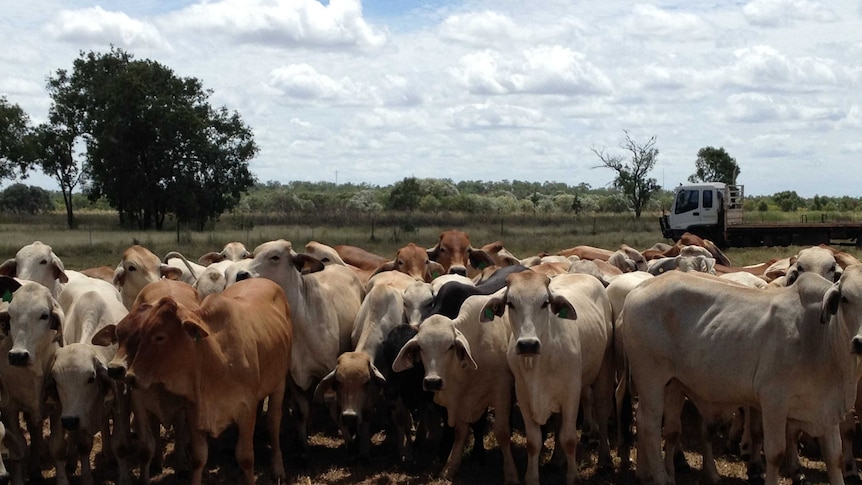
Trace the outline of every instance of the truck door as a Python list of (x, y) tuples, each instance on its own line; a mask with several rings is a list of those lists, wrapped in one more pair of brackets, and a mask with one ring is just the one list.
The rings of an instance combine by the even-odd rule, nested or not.
[(697, 189), (681, 189), (678, 190), (674, 206), (673, 214), (671, 218), (672, 222), (671, 227), (677, 230), (686, 230), (691, 226), (696, 226), (701, 225), (702, 210), (701, 209), (701, 190)]

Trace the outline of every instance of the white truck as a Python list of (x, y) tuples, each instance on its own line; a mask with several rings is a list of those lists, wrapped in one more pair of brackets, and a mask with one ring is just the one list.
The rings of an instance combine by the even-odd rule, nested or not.
[(815, 214), (801, 213), (799, 222), (753, 222), (745, 220), (743, 212), (744, 189), (743, 185), (728, 185), (716, 182), (682, 185), (675, 187), (673, 205), (661, 215), (660, 222), (663, 236), (676, 241), (686, 231), (710, 240), (722, 247), (741, 247), (834, 244), (853, 242), (858, 246), (862, 246), (862, 222), (830, 220), (829, 215), (825, 213)]

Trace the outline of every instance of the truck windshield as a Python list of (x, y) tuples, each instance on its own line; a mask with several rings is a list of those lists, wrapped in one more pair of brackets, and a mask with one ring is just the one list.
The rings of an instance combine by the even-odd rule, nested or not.
[(699, 204), (700, 190), (680, 190), (678, 193), (675, 205), (674, 213), (677, 214), (684, 213), (698, 208)]

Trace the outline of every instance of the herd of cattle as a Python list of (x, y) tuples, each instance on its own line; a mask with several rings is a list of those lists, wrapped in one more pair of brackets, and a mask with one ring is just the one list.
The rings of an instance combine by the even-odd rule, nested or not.
[(165, 448), (163, 428), (173, 430), (178, 470), (189, 471), (191, 484), (201, 485), (208, 454), (208, 438), (236, 425), (235, 457), (247, 484), (255, 484), (253, 440), (258, 417), (265, 419), (274, 481), (286, 480), (280, 437), (284, 424), (292, 423), (300, 457), (308, 451), (309, 429), (315, 410), (328, 409), (352, 455), (368, 458), (375, 430), (384, 428), (399, 461), (410, 461), (421, 441), (443, 443), (448, 454), (441, 475), (449, 480), (457, 474), (472, 427), (480, 448), (489, 409), (493, 414), (493, 433), (503, 457), (502, 482), (520, 483), (511, 443), (514, 410), (522, 416), (527, 458), (524, 483), (539, 484), (539, 458), (547, 433), (554, 433), (553, 460), (565, 464), (566, 484), (577, 481), (579, 432), (598, 441), (598, 466), (614, 473), (611, 445), (616, 444), (620, 467), (630, 467), (634, 417), (637, 428), (637, 477), (658, 484), (674, 483), (674, 457), (680, 443), (682, 406), (693, 403), (702, 419), (703, 480), (719, 481), (709, 438), (719, 424), (731, 421), (748, 459), (749, 474), (775, 485), (782, 474), (798, 474), (798, 440), (817, 438), (831, 485), (859, 476), (852, 448), (862, 345), (862, 265), (854, 256), (827, 246), (809, 247), (792, 256), (737, 268), (711, 242), (687, 234), (674, 245), (658, 244), (642, 252), (623, 244), (617, 251), (579, 245), (550, 255), (517, 258), (497, 242), (474, 248), (465, 232), (450, 229), (429, 249), (410, 243), (389, 258), (357, 248), (309, 242), (299, 254), (286, 239), (266, 242), (251, 251), (234, 242), (193, 262), (175, 251), (161, 258), (137, 244), (126, 249), (118, 265), (70, 271), (46, 243), (33, 242), (0, 266), (0, 356), (0, 407), (8, 459), (0, 467), (1, 481), (24, 485), (26, 477), (41, 477), (42, 457), (51, 456), (59, 485), (68, 484), (80, 461), (80, 484), (94, 483), (89, 455), (100, 432), (103, 450), (117, 463), (118, 484), (151, 483), (151, 469), (160, 467)]

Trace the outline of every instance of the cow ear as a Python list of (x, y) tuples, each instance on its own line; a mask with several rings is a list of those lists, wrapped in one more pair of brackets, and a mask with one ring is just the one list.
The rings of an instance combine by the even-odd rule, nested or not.
[(336, 374), (337, 366), (319, 382), (315, 389), (313, 398), (315, 402), (323, 403), (327, 405), (333, 404), (337, 397), (336, 391), (337, 383)]
[(505, 314), (506, 294), (502, 294), (504, 295), (491, 297), (485, 304), (481, 311), (479, 318), (480, 322), (484, 323), (493, 321), (495, 317), (501, 317)]
[(116, 325), (110, 324), (102, 328), (92, 336), (91, 342), (93, 345), (102, 346), (109, 346), (113, 344), (117, 343), (116, 330)]
[(462, 368), (469, 366), (474, 370), (478, 368), (478, 366), (471, 355), (469, 343), (464, 335), (456, 329), (455, 332), (455, 340), (454, 342), (456, 354), (459, 359), (462, 363)]
[(209, 332), (196, 322), (192, 320), (187, 319), (183, 320), (181, 324), (184, 331), (196, 342), (198, 342), (208, 337), (209, 336)]
[(47, 372), (42, 382), (42, 400), (48, 402), (53, 402), (52, 406), (60, 407), (60, 400), (53, 372)]
[(413, 337), (405, 343), (405, 344), (401, 349), (392, 364), (392, 370), (395, 372), (400, 372), (412, 368), (420, 350), (419, 343), (417, 337)]
[(427, 249), (425, 249), (429, 259), (436, 262), (439, 257), (440, 253), (439, 246), (439, 241), (438, 244), (431, 248)]
[(15, 259), (8, 259), (0, 265), (0, 275), (12, 277), (15, 277), (17, 273), (17, 264)]
[(302, 274), (309, 274), (324, 270), (325, 268), (324, 264), (317, 259), (309, 255), (302, 253), (294, 255), (292, 261), (298, 271)]
[(166, 264), (162, 263), (159, 268), (160, 276), (166, 279), (180, 281), (182, 277), (182, 271), (178, 268), (170, 266)]
[(216, 252), (210, 252), (205, 254), (199, 258), (198, 263), (204, 266), (208, 266), (211, 264), (222, 261), (225, 259), (224, 255), (220, 253)]
[(115, 398), (116, 382), (115, 380), (109, 377), (107, 370), (104, 364), (94, 357), (93, 359), (96, 376), (96, 380), (101, 394), (104, 398), (104, 402), (107, 403), (111, 401)]
[(52, 264), (54, 279), (58, 280), (62, 283), (68, 283), (68, 276), (66, 275), (64, 266), (61, 260), (55, 254), (51, 253), (52, 259)]
[(439, 262), (429, 260), (426, 266), (425, 279), (426, 283), (429, 283), (441, 275), (445, 274), (444, 268)]
[(550, 299), (550, 305), (552, 313), (558, 317), (564, 319), (573, 320), (577, 320), (577, 312), (570, 302), (561, 295), (552, 295)]
[(114, 270), (113, 282), (114, 286), (120, 288), (124, 286), (125, 278), (125, 271), (121, 264)]
[(49, 318), (49, 328), (56, 331), (58, 333), (57, 338), (58, 343), (62, 346), (64, 345), (62, 332), (64, 321), (64, 314), (58, 303), (54, 303), (52, 311)]
[(369, 278), (383, 272), (391, 271), (395, 270), (396, 266), (396, 261), (391, 261), (385, 262), (379, 265), (369, 277)]
[(468, 248), (468, 256), (470, 263), (473, 268), (481, 269), (495, 265), (493, 258), (486, 252), (482, 250), (478, 250), (471, 247), (472, 248)]
[(5, 276), (0, 276), (0, 300), (7, 302), (10, 302), (12, 298), (14, 292), (22, 286), (20, 282), (13, 277)]
[(836, 314), (842, 297), (838, 284), (834, 284), (825, 292), (821, 305), (821, 319), (820, 317), (821, 324), (825, 324), (830, 320), (831, 316)]

